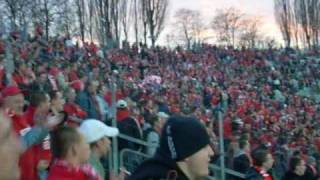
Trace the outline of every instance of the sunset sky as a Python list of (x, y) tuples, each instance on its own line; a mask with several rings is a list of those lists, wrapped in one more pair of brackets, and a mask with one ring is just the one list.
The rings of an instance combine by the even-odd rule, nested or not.
[[(196, 10), (200, 10), (205, 20), (205, 21), (209, 22), (215, 14), (216, 9), (222, 9), (232, 7), (234, 7), (249, 15), (258, 16), (262, 18), (262, 22), (261, 33), (265, 36), (273, 37), (279, 41), (281, 41), (281, 35), (274, 18), (273, 4), (273, 0), (170, 0), (170, 17), (168, 21), (169, 25), (173, 23), (173, 16), (176, 10), (182, 8), (186, 8)], [(167, 34), (170, 28), (166, 28), (163, 36), (161, 41), (163, 41), (164, 35)], [(172, 29), (172, 24), (171, 27)]]

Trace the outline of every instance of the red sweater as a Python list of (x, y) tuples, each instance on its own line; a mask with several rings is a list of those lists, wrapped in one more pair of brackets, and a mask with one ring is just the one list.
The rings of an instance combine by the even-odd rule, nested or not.
[(129, 110), (127, 108), (123, 109), (119, 109), (118, 107), (116, 115), (117, 121), (121, 121), (128, 117), (129, 117)]
[[(83, 119), (87, 116), (87, 113), (86, 112), (82, 110), (80, 106), (74, 103), (68, 103), (64, 105), (64, 110), (68, 115), (69, 116), (74, 116), (78, 118)], [(68, 118), (67, 124), (70, 126), (74, 127), (78, 127), (80, 124), (69, 119)]]
[[(28, 149), (21, 155), (19, 160), (19, 164), (21, 175), (21, 180), (36, 180), (39, 178), (38, 177), (35, 165), (35, 151), (34, 146), (33, 146)], [(22, 136), (23, 136), (31, 130), (31, 128), (26, 121), (26, 119), (24, 117), (16, 115), (11, 116), (13, 128), (16, 134), (21, 137)]]
[(56, 165), (52, 165), (54, 166), (51, 166), (49, 174), (47, 178), (47, 180), (88, 180), (87, 176), (82, 172), (82, 171), (70, 168), (66, 168), (62, 166)]
[[(51, 153), (50, 146), (50, 139), (49, 134), (43, 141), (41, 144), (35, 145), (34, 144), (33, 150), (35, 154), (34, 157), (34, 167), (36, 172), (36, 167), (37, 167), (40, 160), (45, 160), (49, 162), (47, 163), (50, 163), (52, 155)], [(35, 108), (31, 106), (30, 105), (24, 115), (24, 117), (30, 126), (34, 126), (35, 122), (34, 123)]]

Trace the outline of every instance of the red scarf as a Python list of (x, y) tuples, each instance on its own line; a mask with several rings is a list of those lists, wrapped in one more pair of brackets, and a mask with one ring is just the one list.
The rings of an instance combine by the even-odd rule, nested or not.
[(264, 179), (265, 180), (273, 180), (273, 177), (266, 171), (260, 167), (255, 166), (255, 168), (258, 172)]
[(67, 161), (63, 160), (62, 160), (56, 159), (58, 160), (55, 160), (54, 164), (57, 166), (62, 166), (60, 167), (68, 168), (72, 169), (76, 171), (81, 171), (87, 176), (89, 180), (102, 180), (102, 177), (94, 170), (90, 164), (86, 164), (76, 167), (72, 167)]

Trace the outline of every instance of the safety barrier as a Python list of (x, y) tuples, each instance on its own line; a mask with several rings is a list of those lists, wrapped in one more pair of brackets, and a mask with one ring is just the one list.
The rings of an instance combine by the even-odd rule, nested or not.
[[(236, 177), (240, 178), (245, 179), (245, 174), (240, 173), (231, 169), (225, 168), (225, 173), (229, 175), (233, 175), (231, 176)], [(218, 166), (214, 164), (210, 164), (209, 166), (209, 170), (215, 172), (221, 172), (221, 167)], [(219, 175), (218, 177), (220, 177)]]
[[(150, 156), (144, 153), (137, 151), (129, 149), (124, 149), (118, 154), (120, 154), (119, 161), (119, 166), (122, 168), (124, 168), (130, 171), (134, 171), (143, 161), (149, 158), (150, 158)], [(225, 173), (234, 177), (245, 178), (245, 175), (233, 170), (226, 168), (225, 169)], [(209, 170), (213, 172), (220, 173), (222, 172), (220, 167), (214, 164), (210, 164), (209, 166)], [(218, 174), (215, 175), (217, 176), (209, 176), (205, 179), (210, 180), (218, 180), (220, 179)], [(133, 158), (133, 160), (126, 161), (128, 160), (128, 157)], [(136, 144), (137, 142), (142, 140), (135, 140)]]

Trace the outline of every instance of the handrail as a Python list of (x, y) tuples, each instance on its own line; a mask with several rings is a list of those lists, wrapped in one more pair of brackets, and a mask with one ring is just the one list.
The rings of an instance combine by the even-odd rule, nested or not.
[(135, 154), (140, 155), (146, 158), (148, 158), (152, 157), (144, 153), (130, 149), (126, 149), (128, 148), (121, 150), (119, 159), (120, 161), (119, 166), (120, 164), (120, 168), (123, 167), (123, 161), (124, 153), (129, 152)]
[[(233, 175), (237, 177), (245, 179), (243, 178), (245, 178), (245, 174), (240, 173), (231, 169), (225, 168), (226, 175), (227, 174)], [(214, 164), (209, 164), (209, 169), (215, 170), (219, 170), (220, 171), (221, 169), (222, 168)]]
[(136, 143), (144, 146), (151, 147), (155, 147), (155, 145), (150, 144), (147, 142), (140, 139), (134, 138), (124, 134), (119, 134), (118, 137), (122, 139), (128, 140), (128, 141)]
[[(122, 150), (121, 150), (119, 159), (120, 161), (119, 166), (120, 164), (120, 168), (122, 168), (124, 164), (123, 160), (124, 154), (128, 152), (131, 153), (139, 155), (146, 158), (150, 158), (151, 156), (141, 152), (130, 149), (124, 149)], [(245, 174), (240, 173), (231, 169), (225, 168), (225, 173), (228, 174), (233, 175), (237, 177), (245, 179), (243, 178), (245, 178)], [(221, 167), (218, 166), (214, 164), (209, 164), (209, 169), (212, 170), (217, 170), (221, 171)], [(206, 179), (213, 179), (213, 177), (209, 177)]]

